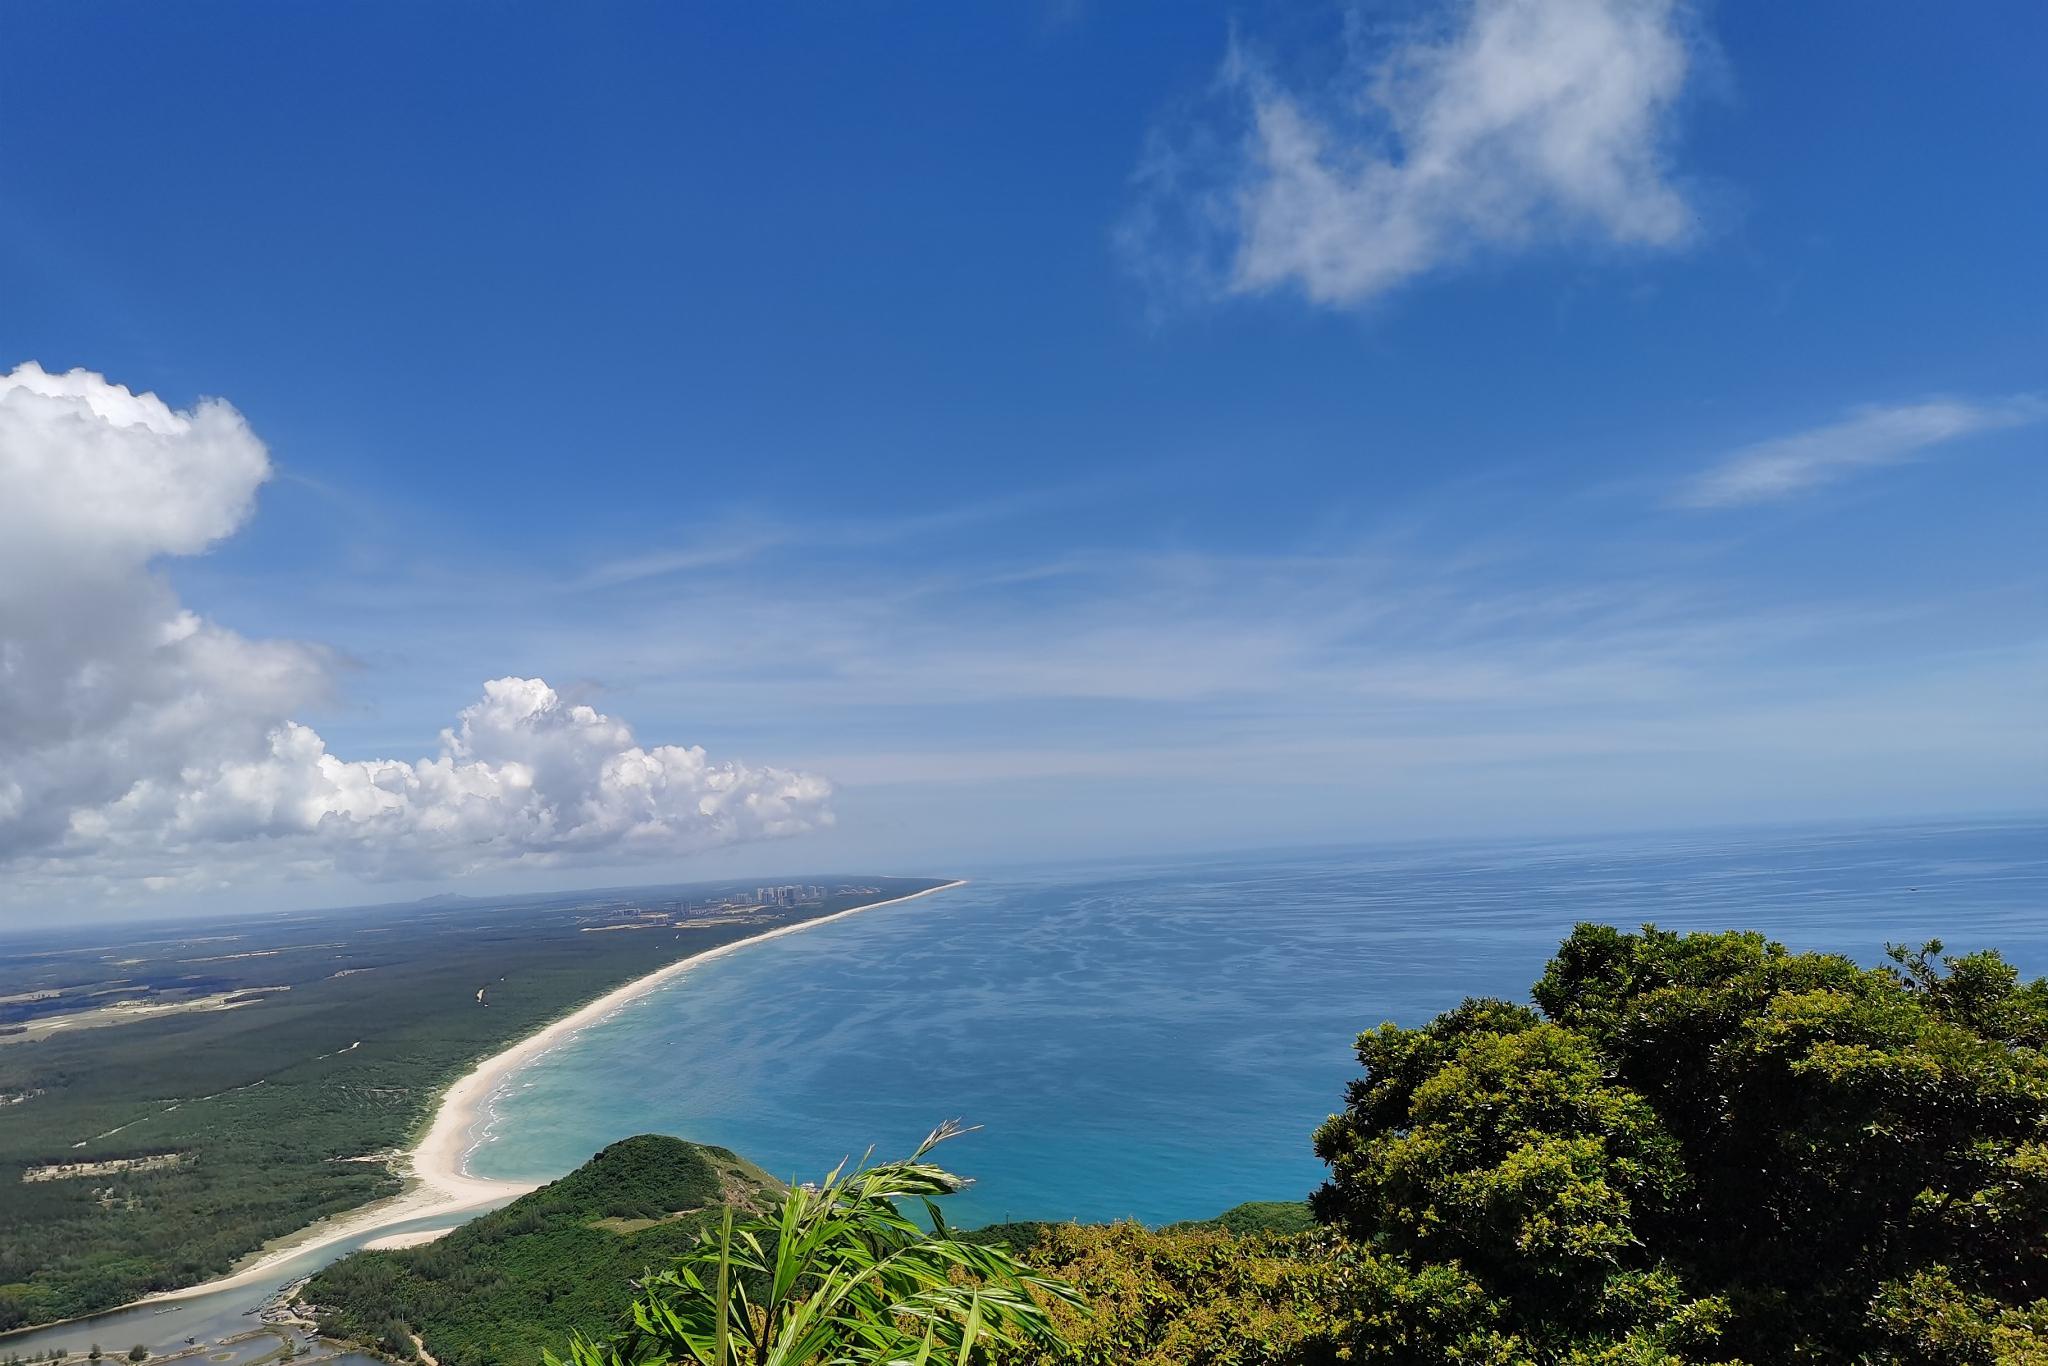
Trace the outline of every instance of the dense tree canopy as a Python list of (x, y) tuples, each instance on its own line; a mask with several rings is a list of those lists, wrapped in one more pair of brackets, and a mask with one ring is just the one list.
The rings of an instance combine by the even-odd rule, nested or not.
[(1755, 934), (1626, 933), (1588, 924), (1568, 938), (1533, 992), (1538, 1009), (1474, 1000), (1416, 1030), (1384, 1025), (1358, 1039), (1365, 1074), (1315, 1140), (1332, 1174), (1313, 1202), (1317, 1215), (1365, 1246), (1419, 1265), (1455, 1266), (1474, 1276), (1498, 1305), (1515, 1350), (1543, 1361), (1577, 1350), (1623, 1352), (1621, 1359), (1873, 1361), (2003, 1362), (2048, 1349), (2048, 984), (2026, 984), (1994, 953), (1943, 960), (1937, 943), (1870, 970), (1838, 956), (1792, 952)]

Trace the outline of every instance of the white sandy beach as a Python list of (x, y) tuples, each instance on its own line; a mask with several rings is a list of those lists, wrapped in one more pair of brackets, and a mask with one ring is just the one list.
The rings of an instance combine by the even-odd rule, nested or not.
[(435, 1241), (454, 1230), (448, 1228), (406, 1231), (375, 1238), (363, 1244), (363, 1250), (370, 1251), (397, 1250), (424, 1245)]
[[(431, 1125), (398, 1166), (408, 1188), (395, 1196), (322, 1221), (270, 1245), (228, 1275), (202, 1284), (156, 1294), (137, 1303), (187, 1298), (264, 1279), (289, 1262), (309, 1252), (392, 1225), (458, 1214), (524, 1194), (532, 1185), (476, 1178), (465, 1170), (489, 1099), (506, 1076), (586, 1027), (703, 962), (755, 944), (882, 907), (912, 900), (965, 885), (958, 881), (774, 929), (680, 959), (601, 996), (479, 1063), (444, 1092)], [(405, 1231), (377, 1241), (382, 1246), (409, 1246), (429, 1236)]]

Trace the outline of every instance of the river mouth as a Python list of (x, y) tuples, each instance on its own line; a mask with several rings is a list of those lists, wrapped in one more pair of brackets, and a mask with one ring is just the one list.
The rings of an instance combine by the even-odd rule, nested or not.
[(172, 1299), (146, 1301), (61, 1323), (0, 1334), (0, 1359), (18, 1356), (29, 1361), (60, 1351), (67, 1363), (83, 1366), (95, 1344), (104, 1353), (100, 1366), (125, 1366), (132, 1347), (145, 1347), (152, 1363), (173, 1358), (187, 1366), (252, 1366), (281, 1357), (285, 1342), (290, 1341), (296, 1359), (348, 1366), (381, 1366), (377, 1358), (347, 1350), (292, 1325), (263, 1322), (259, 1315), (287, 1288), (380, 1238), (424, 1233), (456, 1227), (487, 1210), (481, 1207), (454, 1214), (393, 1222), (308, 1251), (274, 1269), (273, 1274), (254, 1281)]

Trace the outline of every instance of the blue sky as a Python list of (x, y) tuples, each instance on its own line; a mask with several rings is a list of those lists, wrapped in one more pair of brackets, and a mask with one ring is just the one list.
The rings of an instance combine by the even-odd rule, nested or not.
[[(620, 846), (460, 871), (490, 887), (831, 865), (949, 871), (995, 860), (1329, 841), (2037, 810), (2043, 806), (2044, 438), (2048, 438), (2048, 189), (2038, 171), (2048, 14), (2029, 4), (1615, 7), (1593, 0), (1489, 0), (1467, 7), (1092, 4), (1000, 6), (74, 5), (15, 9), (0, 54), (0, 360), (90, 371), (182, 410), (223, 398), (269, 451), (270, 478), (231, 532), (151, 561), (185, 609), (242, 637), (317, 646), (322, 678), (284, 711), (348, 760), (425, 757), (487, 678), (537, 678), (660, 743), (830, 779), (835, 823), (795, 838)], [(356, 866), (280, 855), (274, 830), (154, 855), (96, 853), (74, 819), (69, 845), (21, 843), (23, 897), (82, 880), (124, 903), (164, 857), (163, 897), (331, 899), (439, 886), (451, 865)], [(1514, 104), (1556, 76), (1561, 103)]]

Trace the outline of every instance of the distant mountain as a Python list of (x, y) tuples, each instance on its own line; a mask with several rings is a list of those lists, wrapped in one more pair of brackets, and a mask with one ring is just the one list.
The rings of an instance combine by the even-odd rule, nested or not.
[(632, 1282), (649, 1266), (661, 1264), (689, 1246), (726, 1204), (761, 1211), (784, 1189), (773, 1177), (729, 1150), (658, 1135), (641, 1135), (612, 1144), (570, 1174), (423, 1247), (356, 1253), (313, 1277), (299, 1298), (328, 1332), (404, 1358), (415, 1355), (414, 1334), (443, 1366), (535, 1366), (544, 1347), (562, 1350), (573, 1331), (602, 1332), (615, 1324), (632, 1299)]

